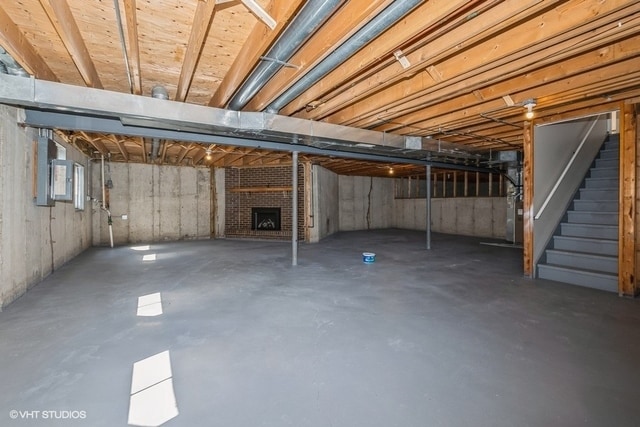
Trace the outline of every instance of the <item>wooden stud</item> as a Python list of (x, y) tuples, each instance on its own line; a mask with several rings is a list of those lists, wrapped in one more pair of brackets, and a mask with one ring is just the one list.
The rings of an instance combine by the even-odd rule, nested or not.
[(636, 177), (638, 165), (637, 152), (637, 113), (634, 105), (622, 103), (620, 107), (621, 130), (620, 137), (620, 159), (619, 222), (618, 285), (618, 292), (620, 296), (627, 296), (634, 297), (638, 295), (639, 291), (636, 269), (636, 260), (637, 254), (635, 226), (636, 222), (636, 187), (637, 181)]
[(457, 197), (457, 175), (458, 175), (457, 171), (454, 171), (453, 174), (453, 197)]
[(468, 197), (468, 171), (465, 171), (464, 174), (464, 197)]
[(526, 277), (534, 278), (533, 239), (534, 222), (533, 201), (534, 193), (533, 182), (534, 178), (533, 174), (534, 166), (533, 161), (534, 157), (533, 136), (533, 123), (530, 121), (524, 121), (523, 146), (523, 193), (524, 191), (523, 205), (523, 272)]

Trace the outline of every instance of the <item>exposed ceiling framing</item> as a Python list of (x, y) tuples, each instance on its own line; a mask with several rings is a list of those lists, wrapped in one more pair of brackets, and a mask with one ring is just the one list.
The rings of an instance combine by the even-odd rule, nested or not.
[[(623, 103), (640, 99), (640, 3), (634, 0), (417, 0), (415, 7), (359, 49), (347, 57), (279, 109), (279, 115), (393, 134), (426, 137), (473, 152), (522, 149), (525, 100), (536, 99), (535, 123), (545, 123), (617, 109)], [(171, 100), (224, 109), (260, 63), (308, 4), (319, 9), (324, 0), (268, 0), (244, 1), (184, 0), (20, 0), (0, 4), (0, 45), (29, 73), (37, 79), (147, 96), (157, 84), (167, 88)], [(293, 53), (243, 106), (243, 112), (263, 111), (292, 87), (312, 74), (314, 69), (342, 45), (401, 0), (339, 0), (335, 9)], [(167, 139), (159, 159), (150, 159), (150, 141), (139, 135), (121, 135), (64, 129), (58, 133), (88, 153), (108, 153), (114, 161), (206, 166), (210, 165), (257, 166), (289, 161), (284, 153), (259, 148)], [(343, 173), (377, 174), (389, 168), (366, 159), (345, 160), (307, 153), (314, 160)], [(393, 171), (404, 169), (397, 163)]]

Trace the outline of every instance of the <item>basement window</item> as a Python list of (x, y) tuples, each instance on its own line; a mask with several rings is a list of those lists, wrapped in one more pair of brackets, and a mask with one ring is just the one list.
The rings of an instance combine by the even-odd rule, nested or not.
[[(438, 171), (432, 173), (431, 182), (431, 198), (471, 197), (505, 197), (507, 189), (507, 181), (499, 174), (476, 172), (454, 171)], [(403, 177), (395, 179), (395, 199), (421, 199), (426, 198), (426, 181), (424, 176)]]

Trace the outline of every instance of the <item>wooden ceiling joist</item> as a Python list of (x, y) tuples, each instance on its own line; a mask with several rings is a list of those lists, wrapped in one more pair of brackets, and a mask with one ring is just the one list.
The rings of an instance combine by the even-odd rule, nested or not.
[(138, 95), (142, 94), (142, 82), (141, 77), (140, 54), (138, 30), (138, 25), (136, 11), (136, 0), (123, 0), (126, 18), (128, 54), (130, 73), (131, 76), (133, 93)]
[(223, 80), (210, 100), (208, 105), (215, 107), (224, 107), (241, 85), (244, 80), (260, 61), (260, 57), (265, 55), (268, 49), (277, 39), (304, 2), (303, 0), (271, 0), (266, 9), (277, 22), (276, 27), (272, 30), (265, 25), (261, 23), (255, 26), (230, 69), (226, 74)]
[(51, 22), (70, 55), (83, 78), (87, 86), (101, 89), (103, 87), (82, 35), (66, 0), (40, 0), (40, 4), (47, 14)]
[(0, 7), (0, 43), (5, 50), (11, 55), (13, 59), (30, 74), (37, 78), (52, 81), (58, 81), (58, 79), (45, 61), (35, 49), (1, 6)]

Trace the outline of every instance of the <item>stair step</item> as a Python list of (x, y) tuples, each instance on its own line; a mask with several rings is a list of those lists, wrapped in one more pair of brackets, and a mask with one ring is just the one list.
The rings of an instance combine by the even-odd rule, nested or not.
[(568, 222), (573, 223), (591, 224), (606, 225), (618, 225), (618, 212), (605, 212), (583, 211), (567, 211), (568, 218)]
[(617, 257), (618, 253), (618, 240), (602, 239), (597, 239), (580, 237), (566, 236), (553, 236), (553, 248), (557, 250), (572, 251), (576, 252), (593, 253), (597, 254)]
[(579, 191), (579, 198), (582, 200), (610, 201), (618, 202), (618, 189), (613, 190), (599, 189), (581, 188)]
[(618, 213), (618, 201), (610, 201), (588, 200), (583, 200), (577, 199), (573, 201), (573, 209), (576, 211), (587, 211), (610, 212)]
[(590, 171), (590, 178), (614, 178), (619, 179), (619, 167), (601, 167), (599, 168), (592, 168)]
[(599, 153), (599, 157), (597, 158), (604, 159), (618, 159), (619, 157), (619, 149), (616, 147), (614, 148), (610, 148), (604, 147), (604, 149), (601, 149)]
[(567, 223), (566, 222), (561, 224), (561, 235), (564, 236), (581, 237), (616, 240), (618, 239), (618, 227), (613, 225), (597, 225), (589, 224)]
[(598, 158), (600, 159), (596, 159), (596, 167), (618, 167), (619, 163), (618, 159), (604, 159)]
[(582, 269), (613, 274), (617, 274), (618, 268), (618, 261), (617, 257), (604, 255), (590, 254), (579, 252), (564, 251), (552, 249), (546, 250), (547, 263), (550, 264), (572, 268)]
[(616, 274), (608, 274), (595, 272), (586, 270), (574, 269), (558, 266), (546, 264), (540, 264), (538, 267), (538, 277), (542, 279), (551, 280), (591, 288), (618, 293), (618, 278)]
[(614, 177), (600, 177), (596, 178), (594, 177), (590, 177), (585, 179), (585, 188), (590, 189), (618, 189), (618, 177), (616, 176)]

